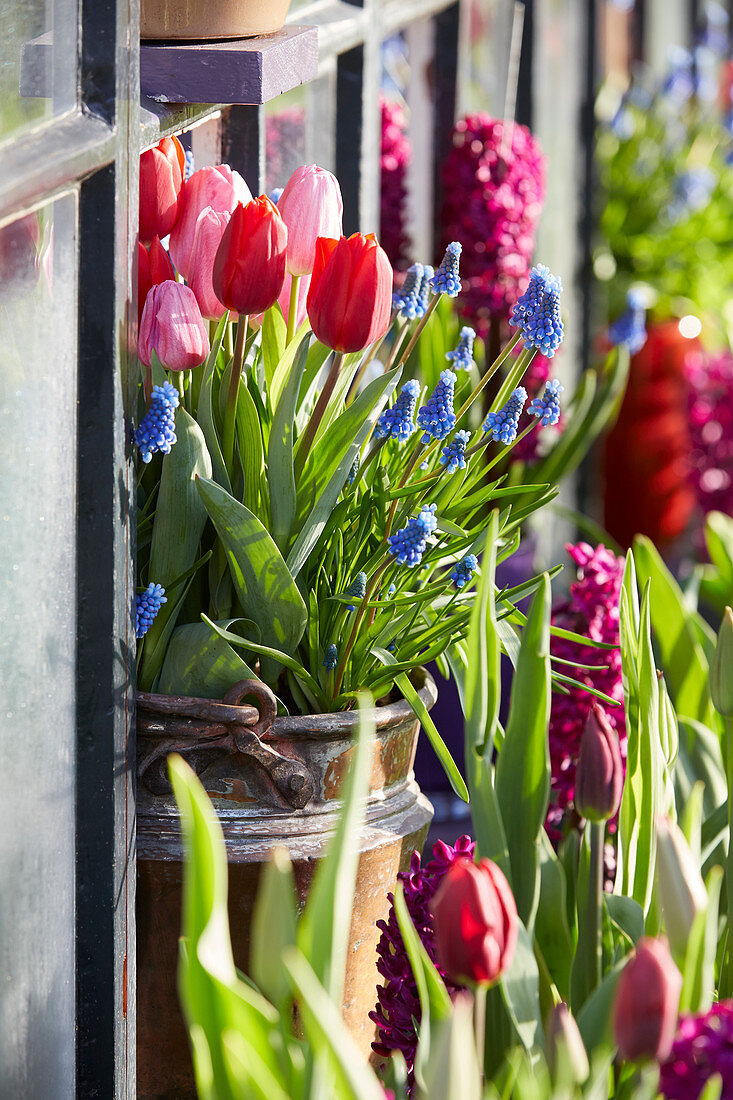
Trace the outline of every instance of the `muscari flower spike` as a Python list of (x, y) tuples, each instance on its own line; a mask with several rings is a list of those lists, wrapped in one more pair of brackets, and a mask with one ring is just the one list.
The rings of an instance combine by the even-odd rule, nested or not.
[(508, 444), (512, 443), (516, 438), (519, 418), (527, 398), (526, 390), (520, 386), (513, 391), (505, 405), (497, 412), (490, 412), (483, 425), (483, 432), (491, 432), (493, 441)]
[(136, 638), (141, 639), (149, 629), (163, 604), (167, 602), (164, 588), (159, 584), (151, 582), (143, 593), (136, 596)]
[(169, 454), (172, 446), (176, 441), (174, 412), (179, 404), (179, 396), (177, 390), (170, 382), (166, 381), (162, 385), (155, 385), (152, 392), (150, 406), (134, 434), (134, 440), (140, 451), (143, 463), (149, 463), (154, 453)]
[(447, 247), (443, 258), (430, 283), (432, 289), (435, 294), (445, 293), (450, 297), (457, 297), (461, 290), (461, 281), (459, 273), (459, 259), (462, 249), (461, 243), (453, 240)]
[(437, 508), (436, 504), (423, 506), (418, 516), (409, 518), (407, 526), (389, 537), (389, 552), (396, 557), (398, 564), (405, 565), (411, 568), (419, 564), (427, 545), (427, 540), (437, 527), (437, 520), (434, 514)]
[(434, 276), (434, 268), (429, 265), (423, 265), (422, 276), (417, 293), (417, 302), (416, 306), (417, 312), (416, 316), (421, 319), (427, 310), (431, 289), (431, 281)]
[(474, 329), (468, 326), (462, 328), (459, 342), (456, 348), (446, 354), (446, 359), (451, 360), (454, 370), (460, 369), (468, 371), (475, 365), (473, 357), (473, 348), (476, 333)]
[[(365, 571), (361, 571), (357, 575), (347, 590), (345, 594), (354, 598), (360, 601), (363, 600), (366, 594), (366, 585), (367, 579)], [(355, 611), (355, 606), (350, 604), (346, 606), (348, 611)]]
[(446, 467), (446, 472), (452, 474), (459, 469), (465, 469), (466, 465), (465, 453), (467, 445), (470, 439), (470, 432), (466, 431), (458, 431), (451, 442), (444, 447), (439, 459), (440, 463)]
[(467, 554), (457, 562), (451, 572), (450, 577), (456, 590), (460, 590), (471, 581), (473, 573), (477, 568), (478, 564), (478, 558), (473, 554)]
[(401, 287), (392, 294), (392, 306), (401, 318), (410, 321), (419, 316), (419, 300), (418, 296), (423, 279), (423, 264), (415, 263), (408, 270), (403, 283)]
[(631, 354), (638, 352), (645, 343), (647, 336), (645, 325), (645, 309), (644, 298), (638, 291), (630, 290), (627, 294), (626, 303), (627, 309), (609, 326), (608, 335), (612, 343), (617, 346), (626, 346)]
[(420, 390), (420, 386), (416, 379), (411, 379), (404, 384), (398, 397), (393, 407), (385, 409), (377, 420), (374, 431), (377, 438), (385, 438), (390, 437), (403, 444), (415, 430), (413, 416)]
[(330, 672), (336, 669), (338, 662), (338, 652), (335, 644), (331, 643), (326, 649), (323, 661), (323, 666)]
[(519, 328), (526, 348), (535, 348), (548, 358), (552, 358), (563, 339), (564, 330), (560, 312), (560, 297), (562, 286), (560, 278), (551, 274), (546, 265), (539, 265), (531, 269), (529, 284), (514, 306), (510, 320), (511, 325)]
[(361, 463), (361, 457), (358, 452), (347, 478), (347, 485), (350, 486), (354, 483), (359, 471)]
[(547, 382), (543, 394), (532, 399), (527, 410), (530, 415), (538, 418), (541, 426), (551, 426), (559, 423), (561, 412), (559, 401), (559, 395), (564, 389), (558, 379)]
[(440, 379), (427, 404), (420, 408), (417, 419), (417, 426), (423, 430), (422, 444), (428, 443), (432, 437), (437, 440), (442, 440), (451, 432), (456, 423), (456, 419), (453, 407), (453, 396), (457, 376), (451, 369), (441, 372)]

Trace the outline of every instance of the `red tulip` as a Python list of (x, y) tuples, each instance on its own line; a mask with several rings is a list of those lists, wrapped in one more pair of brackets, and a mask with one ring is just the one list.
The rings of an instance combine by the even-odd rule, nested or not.
[(138, 356), (145, 366), (151, 366), (153, 350), (165, 368), (175, 371), (191, 369), (204, 361), (209, 353), (208, 333), (193, 291), (188, 287), (171, 279), (151, 288), (146, 300), (140, 325), (138, 341)]
[(576, 809), (581, 816), (596, 822), (605, 821), (614, 816), (619, 808), (623, 789), (624, 774), (619, 745), (618, 737), (600, 704), (593, 703), (581, 738), (576, 773), (574, 801)]
[(226, 308), (217, 297), (213, 288), (212, 279), (215, 257), (224, 232), (232, 216), (228, 211), (218, 212), (207, 206), (199, 215), (196, 224), (188, 278), (191, 288), (195, 294), (203, 316), (217, 321), (226, 313)]
[(157, 146), (142, 153), (140, 159), (139, 237), (147, 245), (156, 235), (162, 239), (171, 232), (179, 213), (179, 196), (183, 182), (185, 163), (184, 149), (176, 137), (162, 138)]
[(137, 257), (138, 269), (137, 291), (138, 309), (138, 324), (140, 324), (145, 303), (148, 293), (153, 285), (157, 285), (167, 280), (175, 280), (175, 273), (170, 258), (160, 242), (160, 238), (155, 236), (148, 251), (142, 243), (138, 241)]
[(307, 165), (296, 168), (287, 183), (277, 203), (279, 211), (288, 229), (287, 260), (287, 269), (290, 274), (301, 276), (312, 273), (315, 260), (316, 243), (317, 237), (338, 238), (342, 232), (343, 203), (338, 179), (329, 172), (315, 165)]
[(459, 859), (450, 867), (432, 903), (432, 909), (438, 961), (448, 976), (457, 983), (493, 983), (511, 963), (517, 942), (518, 918), (515, 901), (506, 878), (498, 866), (486, 858), (477, 865), (467, 859)]
[(621, 1056), (628, 1060), (655, 1059), (663, 1062), (670, 1054), (677, 1024), (679, 1001), (682, 985), (682, 978), (671, 957), (665, 940), (645, 937), (638, 942), (636, 949), (620, 974), (616, 988), (613, 1010), (614, 1034)]
[(193, 173), (185, 183), (181, 193), (179, 217), (171, 233), (170, 252), (177, 269), (186, 279), (190, 278), (194, 257), (193, 253), (198, 217), (208, 207), (219, 213), (232, 213), (238, 203), (248, 203), (252, 196), (243, 178), (226, 164), (202, 168)]
[(383, 336), (390, 324), (393, 273), (388, 258), (373, 234), (365, 235), (357, 233), (347, 238), (319, 238), (316, 247), (316, 256), (307, 303), (308, 314), (314, 334), (323, 343), (337, 351), (346, 352), (361, 350)]
[(215, 258), (213, 272), (213, 289), (218, 299), (229, 309), (244, 315), (261, 313), (273, 305), (282, 290), (285, 274), (287, 229), (277, 209), (267, 196), (263, 195), (244, 206), (237, 205), (224, 232)]

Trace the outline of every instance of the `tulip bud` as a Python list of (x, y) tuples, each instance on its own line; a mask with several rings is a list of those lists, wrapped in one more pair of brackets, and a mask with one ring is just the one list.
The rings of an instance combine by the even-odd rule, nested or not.
[(682, 977), (671, 957), (665, 940), (646, 937), (640, 940), (634, 952), (622, 970), (616, 987), (613, 1010), (614, 1033), (620, 1054), (627, 1060), (655, 1059), (661, 1061), (667, 1058), (672, 1048), (677, 1023), (679, 1002), (682, 986)]
[(585, 1082), (590, 1071), (587, 1053), (577, 1024), (564, 1001), (554, 1006), (547, 1024), (547, 1054), (550, 1071), (554, 1080), (561, 1079), (564, 1083), (581, 1084)]
[(175, 272), (169, 256), (162, 244), (160, 238), (156, 235), (151, 243), (149, 252), (151, 281), (151, 285), (157, 285), (168, 280), (175, 280)]
[(183, 182), (185, 166), (185, 154), (180, 142), (174, 136), (161, 139), (157, 146), (142, 153), (140, 159), (139, 184), (139, 237), (147, 245), (156, 235), (161, 238), (168, 235), (176, 222), (179, 210), (179, 197)]
[(314, 334), (323, 343), (337, 351), (351, 352), (363, 349), (384, 335), (390, 323), (393, 273), (388, 258), (372, 233), (366, 236), (357, 233), (348, 238), (342, 237), (338, 240), (318, 237), (315, 262), (307, 302), (308, 314)]
[(244, 315), (260, 313), (271, 307), (278, 298), (284, 282), (287, 238), (287, 229), (277, 209), (267, 196), (263, 195), (244, 206), (238, 205), (223, 233), (215, 258), (213, 270), (213, 289), (218, 299), (229, 309)]
[(192, 289), (175, 281), (169, 280), (151, 288), (147, 296), (140, 325), (138, 341), (138, 356), (145, 366), (151, 366), (153, 350), (165, 368), (175, 371), (191, 369), (204, 361), (209, 353), (208, 334)]
[(179, 215), (171, 234), (170, 251), (176, 268), (186, 279), (190, 278), (194, 255), (196, 228), (199, 216), (207, 207), (218, 213), (232, 213), (238, 203), (248, 203), (252, 197), (243, 178), (228, 165), (206, 166), (194, 172), (184, 184), (181, 192)]
[(684, 956), (694, 920), (698, 913), (705, 911), (708, 903), (707, 892), (697, 864), (681, 829), (670, 819), (660, 815), (656, 819), (657, 849), (657, 874), (658, 894), (664, 920), (664, 926), (674, 953), (679, 956)]
[(218, 212), (207, 206), (199, 215), (196, 224), (188, 278), (189, 285), (194, 292), (203, 316), (217, 321), (226, 313), (226, 308), (219, 300), (214, 292), (212, 280), (215, 257), (225, 229), (231, 218), (230, 212)]
[(716, 646), (711, 665), (710, 674), (710, 689), (712, 701), (715, 708), (723, 717), (733, 718), (733, 612), (730, 607), (726, 607), (718, 634)]
[(293, 275), (303, 275), (312, 273), (315, 260), (316, 243), (317, 237), (336, 238), (341, 237), (343, 205), (338, 179), (329, 172), (315, 165), (296, 167), (277, 202), (278, 209), (288, 229), (287, 258), (287, 271)]
[(518, 918), (514, 897), (505, 876), (497, 865), (483, 858), (478, 865), (467, 859), (460, 859), (454, 862), (444, 877), (431, 905), (438, 962), (449, 977), (459, 984), (478, 983), (493, 983), (511, 963), (517, 942)]
[(617, 736), (602, 707), (595, 702), (591, 709), (581, 740), (576, 772), (574, 801), (577, 812), (588, 820), (597, 822), (604, 821), (614, 816), (620, 804), (623, 787), (623, 768)]
[(137, 263), (138, 267), (137, 278), (138, 323), (140, 325), (146, 299), (151, 287), (166, 281), (175, 279), (175, 273), (168, 254), (161, 244), (159, 237), (155, 236), (148, 251), (138, 239), (137, 254)]

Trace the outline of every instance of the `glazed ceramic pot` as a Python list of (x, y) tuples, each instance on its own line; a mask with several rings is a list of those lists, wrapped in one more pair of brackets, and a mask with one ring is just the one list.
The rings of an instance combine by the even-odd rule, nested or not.
[(283, 27), (291, 0), (141, 0), (141, 38), (156, 40), (187, 40), (191, 41), (242, 38), (274, 33)]

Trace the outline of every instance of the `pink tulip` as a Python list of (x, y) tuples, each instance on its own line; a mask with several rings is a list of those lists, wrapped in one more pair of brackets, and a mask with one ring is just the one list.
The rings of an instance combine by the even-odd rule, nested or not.
[(162, 364), (169, 370), (178, 371), (190, 369), (202, 363), (209, 355), (209, 343), (207, 330), (194, 294), (190, 288), (173, 280), (168, 280), (152, 287), (147, 296), (140, 324), (138, 343), (138, 355), (144, 365), (150, 368), (153, 350)]
[(617, 981), (613, 1009), (614, 1034), (621, 1057), (630, 1061), (649, 1059), (664, 1061), (671, 1051), (677, 1025), (679, 1001), (682, 987), (682, 977), (671, 957), (665, 939), (645, 937), (639, 940), (635, 950), (626, 963)]
[(314, 266), (317, 237), (341, 238), (343, 203), (338, 180), (331, 173), (315, 165), (306, 165), (296, 169), (288, 181), (278, 201), (278, 209), (288, 229), (287, 270), (292, 275), (311, 274)]
[[(307, 296), (311, 280), (311, 275), (302, 276), (298, 283), (295, 323), (295, 330), (298, 330), (306, 318), (306, 310)], [(286, 272), (283, 288), (278, 299), (279, 304), (286, 322), (288, 320), (292, 279), (291, 273)]]
[(215, 256), (225, 229), (231, 217), (228, 211), (219, 212), (207, 206), (198, 216), (195, 229), (189, 272), (189, 284), (195, 295), (203, 316), (218, 321), (226, 311), (226, 307), (217, 298), (213, 288), (212, 275)]
[(171, 232), (169, 249), (178, 272), (188, 279), (191, 273), (196, 226), (200, 213), (209, 207), (218, 213), (231, 213), (238, 203), (248, 204), (252, 197), (247, 185), (240, 175), (227, 165), (220, 165), (213, 167), (204, 167), (193, 173), (184, 184), (180, 195), (177, 221)]

